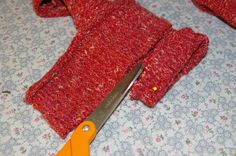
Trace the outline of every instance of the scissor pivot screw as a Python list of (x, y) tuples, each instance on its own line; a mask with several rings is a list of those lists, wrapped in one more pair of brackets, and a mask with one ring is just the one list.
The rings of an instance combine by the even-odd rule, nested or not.
[(84, 132), (90, 131), (89, 130), (90, 127), (88, 125), (84, 125), (82, 129)]

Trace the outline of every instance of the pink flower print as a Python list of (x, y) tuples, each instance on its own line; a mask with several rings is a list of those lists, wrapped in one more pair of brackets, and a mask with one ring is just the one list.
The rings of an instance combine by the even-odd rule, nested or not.
[(157, 141), (155, 142), (159, 142), (164, 139), (162, 135), (158, 136), (160, 135), (157, 135), (155, 140)]
[(225, 124), (228, 120), (228, 117), (224, 116), (220, 116), (220, 117), (223, 121)]
[(192, 116), (195, 117), (198, 115), (198, 111), (192, 111)]
[(110, 150), (109, 146), (105, 146), (104, 148), (103, 146), (103, 151), (106, 152), (110, 152)]

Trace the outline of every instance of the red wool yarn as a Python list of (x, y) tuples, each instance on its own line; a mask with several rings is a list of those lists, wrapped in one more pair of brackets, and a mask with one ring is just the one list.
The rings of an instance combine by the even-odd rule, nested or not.
[(193, 2), (197, 7), (203, 11), (207, 12), (218, 17), (223, 20), (230, 25), (235, 28), (236, 28), (236, 0), (192, 0)]
[[(25, 101), (36, 109), (40, 111), (51, 127), (63, 138), (87, 117), (88, 117), (114, 87), (135, 64), (142, 62), (145, 67), (144, 72), (132, 88), (131, 93), (131, 98), (143, 101), (147, 106), (154, 107), (158, 101), (182, 75), (187, 74), (193, 67), (197, 65), (206, 54), (208, 46), (208, 39), (205, 35), (193, 32), (190, 28), (186, 28), (179, 30), (174, 30), (168, 21), (158, 17), (148, 11), (135, 2), (130, 0), (115, 0), (117, 1), (105, 0), (94, 1), (88, 0), (79, 0), (49, 1), (43, 5), (37, 0), (33, 0), (35, 10), (38, 15), (46, 17), (71, 15), (78, 30), (78, 32), (64, 55), (60, 57), (50, 71), (40, 80), (30, 87), (25, 96)], [(54, 8), (55, 13), (50, 9), (53, 2), (58, 4), (58, 9), (68, 8), (63, 12), (57, 12), (57, 5)]]

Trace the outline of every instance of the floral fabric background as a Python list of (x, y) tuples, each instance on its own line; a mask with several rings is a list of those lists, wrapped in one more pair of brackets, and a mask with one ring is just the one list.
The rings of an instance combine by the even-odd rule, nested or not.
[[(190, 0), (139, 0), (140, 4), (155, 14), (170, 20), (175, 28), (191, 27), (196, 31), (207, 34), (210, 40), (210, 44), (208, 54), (198, 66), (180, 80), (153, 109), (145, 107), (141, 102), (129, 100), (128, 95), (106, 124), (91, 145), (91, 156), (162, 156), (169, 155), (173, 156), (206, 155), (233, 156), (236, 149), (236, 30), (232, 28), (217, 18), (200, 11), (194, 6)], [(0, 85), (0, 156), (7, 156), (47, 156), (53, 156), (65, 143), (48, 125), (39, 112), (23, 102), (23, 96), (28, 87), (41, 78), (52, 66), (59, 56), (63, 54), (76, 32), (70, 17), (49, 19), (36, 16), (30, 0), (0, 0), (0, 7)]]

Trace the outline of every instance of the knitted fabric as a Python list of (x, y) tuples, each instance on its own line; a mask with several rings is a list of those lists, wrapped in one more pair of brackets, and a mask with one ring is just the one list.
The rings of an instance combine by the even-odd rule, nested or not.
[(69, 14), (69, 12), (68, 12), (66, 7), (63, 2), (64, 1), (58, 0), (33, 0), (32, 2), (33, 4), (34, 10), (37, 14), (38, 15), (42, 17), (53, 17), (68, 16)]
[(195, 33), (189, 28), (185, 28), (178, 31), (173, 29), (166, 35), (165, 35), (161, 41), (157, 43), (151, 54), (144, 59), (143, 63), (145, 67), (144, 71), (140, 78), (134, 85), (131, 91), (131, 98), (136, 100), (140, 100), (147, 105), (151, 107), (155, 106), (157, 102), (161, 99), (172, 85), (183, 75), (188, 73), (193, 67), (199, 63), (204, 56), (207, 50), (208, 44), (208, 40), (206, 36), (201, 34)]
[[(171, 28), (171, 24), (164, 19), (157, 17), (139, 5), (132, 1), (107, 1), (103, 0), (99, 1), (73, 0), (64, 0), (63, 4), (65, 4), (68, 11), (71, 15), (79, 31), (78, 32), (64, 55), (58, 59), (56, 63), (48, 73), (40, 80), (30, 87), (25, 96), (25, 101), (41, 112), (43, 116), (54, 130), (63, 138), (89, 115), (90, 115), (97, 106), (114, 87), (137, 62), (141, 62), (145, 65), (145, 69), (139, 80), (134, 84), (131, 94), (133, 99), (138, 99), (142, 101), (147, 105), (153, 107), (157, 102), (176, 81), (184, 74), (188, 73), (202, 58), (206, 53), (208, 45), (208, 38), (204, 35), (195, 33), (189, 28), (183, 29), (178, 31)], [(154, 85), (158, 86), (158, 90), (154, 92), (151, 90)], [(45, 17), (47, 10), (45, 5), (45, 10), (34, 9), (44, 12)], [(80, 14), (82, 18), (77, 18)], [(35, 13), (42, 14), (40, 11)], [(50, 1), (45, 4), (49, 5)], [(94, 9), (86, 8), (89, 7)]]
[(211, 14), (216, 16), (223, 20), (230, 25), (235, 28), (236, 28), (236, 1), (234, 0), (192, 0), (195, 5), (200, 9)]

